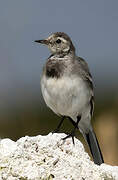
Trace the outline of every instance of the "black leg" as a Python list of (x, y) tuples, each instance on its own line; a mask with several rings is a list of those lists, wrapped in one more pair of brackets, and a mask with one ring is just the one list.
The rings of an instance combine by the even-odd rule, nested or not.
[(54, 131), (51, 132), (53, 133), (57, 133), (59, 130), (65, 118), (65, 116), (63, 116), (60, 122), (57, 127)]
[(74, 140), (76, 129), (78, 129), (78, 124), (81, 118), (81, 116), (78, 116), (77, 118), (77, 122), (75, 122), (69, 117), (68, 117), (71, 122), (74, 126), (74, 128), (69, 135), (68, 135), (64, 138), (62, 139), (65, 140), (68, 138), (72, 137), (73, 145), (74, 143), (75, 145)]
[(69, 116), (68, 118), (72, 124), (73, 126), (78, 128), (78, 126), (77, 122), (73, 121)]
[(72, 132), (65, 137), (61, 139), (63, 140), (67, 140), (65, 139), (72, 137), (73, 144), (75, 144), (74, 139), (76, 128), (75, 126), (74, 129), (71, 131)]

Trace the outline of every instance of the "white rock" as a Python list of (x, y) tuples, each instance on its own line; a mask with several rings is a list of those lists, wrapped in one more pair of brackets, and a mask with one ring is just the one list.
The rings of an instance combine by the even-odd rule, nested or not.
[(6, 139), (2, 139), (0, 142), (0, 156), (7, 156), (14, 152), (16, 150), (17, 146), (17, 144), (13, 141), (7, 138)]
[(73, 146), (71, 137), (65, 141), (60, 140), (67, 135), (63, 134), (51, 134), (51, 133), (46, 136), (41, 136), (41, 135), (34, 137), (28, 137), (28, 136), (20, 138), (17, 142), (15, 142), (9, 139), (4, 139), (0, 141), (0, 180), (4, 179), (5, 180), (19, 180), (23, 179), (32, 180), (43, 180), (47, 178), (49, 180), (53, 179), (56, 180), (108, 180), (106, 179), (113, 180), (118, 180), (118, 167), (114, 166), (115, 167), (103, 164), (100, 166), (95, 165), (90, 159), (87, 153), (86, 153), (82, 144), (79, 140), (75, 139), (75, 146)]

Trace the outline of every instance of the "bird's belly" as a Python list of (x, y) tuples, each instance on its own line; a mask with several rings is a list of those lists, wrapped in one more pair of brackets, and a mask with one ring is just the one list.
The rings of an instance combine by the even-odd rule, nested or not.
[(78, 114), (81, 114), (85, 107), (88, 103), (89, 101), (90, 93), (85, 83), (82, 78), (76, 77), (71, 78), (67, 77), (64, 77), (59, 79), (53, 78), (47, 78), (44, 76), (43, 75), (41, 82), (41, 87), (43, 96), (45, 101), (47, 105), (48, 106), (57, 114), (73, 117), (78, 116)]

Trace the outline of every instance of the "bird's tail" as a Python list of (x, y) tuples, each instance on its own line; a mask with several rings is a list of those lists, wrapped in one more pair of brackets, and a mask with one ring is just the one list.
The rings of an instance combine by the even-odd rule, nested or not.
[(98, 141), (94, 132), (93, 129), (90, 129), (88, 133), (83, 135), (85, 135), (85, 138), (88, 144), (94, 161), (94, 163), (99, 165), (103, 163), (104, 163), (103, 157), (99, 146)]

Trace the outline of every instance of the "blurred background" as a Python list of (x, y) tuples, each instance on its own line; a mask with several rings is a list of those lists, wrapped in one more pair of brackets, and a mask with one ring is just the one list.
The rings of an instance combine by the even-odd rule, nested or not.
[[(58, 31), (66, 32), (71, 37), (76, 48), (76, 53), (88, 62), (93, 77), (95, 88), (95, 110), (93, 120), (92, 122), (98, 138), (104, 157), (106, 163), (113, 165), (118, 165), (118, 85), (118, 1), (105, 0), (93, 1), (95, 0), (83, 1), (62, 1), (64, 0), (57, 1), (53, 0), (47, 1), (35, 0), (22, 0), (18, 1), (12, 0), (0, 1), (0, 137), (3, 138), (7, 137), (16, 140), (21, 137), (27, 135), (33, 136), (41, 134), (45, 135), (55, 129), (60, 118), (56, 116), (53, 112), (46, 107), (41, 94), (40, 85), (40, 78), (43, 65), (46, 59), (50, 54), (47, 48), (38, 44), (34, 43), (34, 40), (46, 38), (50, 33)], [(60, 132), (71, 132), (72, 127), (66, 119)], [(86, 145), (80, 133), (77, 133), (77, 137)]]

